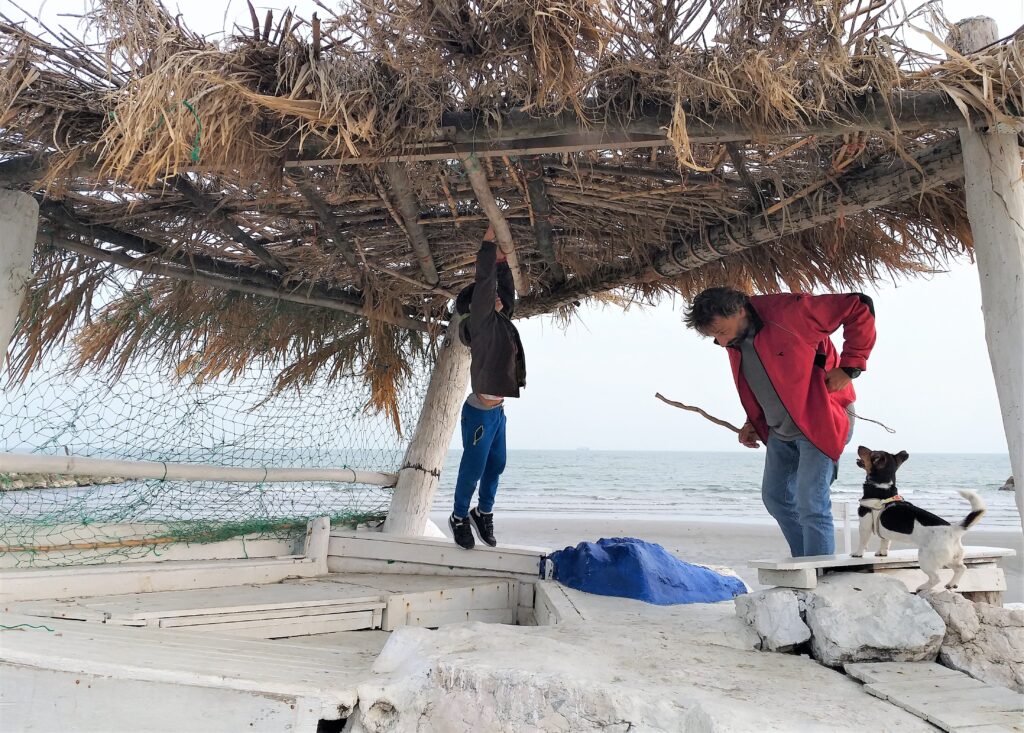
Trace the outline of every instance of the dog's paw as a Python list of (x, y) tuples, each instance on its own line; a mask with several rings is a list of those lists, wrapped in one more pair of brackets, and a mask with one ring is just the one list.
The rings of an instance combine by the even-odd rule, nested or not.
[(958, 588), (958, 584), (947, 584), (943, 587), (948, 590), (955, 590)]
[(863, 557), (863, 553), (861, 552), (853, 552), (852, 554), (851, 552), (851, 557), (858, 558)]
[(882, 552), (880, 551), (876, 553), (875, 554), (876, 557), (886, 557), (888, 556), (888, 552)]

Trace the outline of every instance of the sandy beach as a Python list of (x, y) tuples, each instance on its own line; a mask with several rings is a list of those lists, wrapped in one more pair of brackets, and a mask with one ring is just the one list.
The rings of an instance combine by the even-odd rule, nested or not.
[[(686, 561), (731, 567), (753, 588), (758, 588), (757, 571), (745, 566), (749, 560), (788, 555), (787, 547), (777, 527), (764, 523), (701, 522), (670, 519), (619, 518), (600, 514), (557, 517), (517, 513), (495, 514), (499, 543), (537, 545), (557, 549), (605, 537), (634, 537), (660, 544), (678, 557)], [(965, 544), (970, 545), (1009, 547), (1017, 551), (1016, 557), (1005, 559), (1002, 564), (1007, 580), (1006, 602), (1024, 602), (1024, 535), (1018, 532), (973, 530), (967, 534)], [(446, 529), (446, 516), (435, 514), (432, 518), (440, 526)], [(837, 532), (837, 547), (842, 547), (842, 538)]]

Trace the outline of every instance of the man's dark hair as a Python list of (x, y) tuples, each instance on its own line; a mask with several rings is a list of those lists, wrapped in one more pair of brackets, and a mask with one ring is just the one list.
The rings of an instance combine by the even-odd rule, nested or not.
[(692, 328), (703, 334), (710, 327), (713, 320), (718, 317), (727, 318), (733, 316), (747, 306), (749, 298), (747, 294), (728, 287), (713, 287), (705, 290), (696, 296), (691, 305), (684, 315), (684, 321), (687, 327)]

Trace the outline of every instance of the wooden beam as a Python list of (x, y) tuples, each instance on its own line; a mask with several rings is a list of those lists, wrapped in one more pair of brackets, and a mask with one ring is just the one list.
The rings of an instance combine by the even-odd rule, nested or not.
[(821, 188), (816, 196), (805, 198), (790, 206), (766, 216), (761, 213), (713, 227), (696, 238), (682, 240), (654, 259), (654, 270), (663, 277), (672, 277), (723, 257), (819, 226), (841, 218), (907, 199), (931, 189), (963, 178), (963, 165), (959, 141), (953, 138), (915, 155), (912, 162), (904, 162), (894, 165), (887, 161), (865, 170), (840, 178)]
[(355, 252), (349, 241), (342, 233), (337, 219), (324, 199), (320, 196), (312, 182), (297, 176), (295, 176), (295, 183), (303, 196), (309, 203), (334, 244), (341, 253), (347, 265), (353, 267), (357, 265), (357, 260)]
[[(187, 272), (217, 277), (231, 283), (260, 288), (261, 292), (245, 291), (291, 301), (317, 305), (385, 321), (420, 331), (429, 330), (428, 324), (419, 320), (400, 316), (395, 318), (365, 314), (362, 300), (348, 293), (334, 291), (314, 286), (303, 288), (306, 295), (293, 291), (284, 290), (281, 283), (267, 273), (256, 269), (224, 262), (202, 254), (183, 252), (169, 253), (162, 245), (132, 234), (101, 225), (96, 225), (80, 221), (59, 202), (44, 199), (40, 203), (40, 215), (63, 228), (86, 237), (107, 242), (126, 250), (167, 260)], [(153, 271), (154, 262), (145, 261), (145, 271)], [(103, 254), (120, 254), (96, 248), (92, 248)], [(336, 308), (326, 303), (346, 306)], [(216, 287), (226, 287), (225, 283), (218, 283)], [(36, 195), (38, 201), (42, 195)]]
[(520, 166), (526, 179), (527, 188), (533, 213), (533, 224), (537, 247), (543, 259), (548, 266), (555, 284), (560, 284), (565, 281), (565, 272), (555, 255), (552, 236), (552, 211), (544, 180), (544, 168), (539, 158), (535, 156), (530, 156), (520, 160)]
[(268, 251), (261, 242), (243, 230), (236, 224), (223, 212), (219, 211), (218, 202), (195, 188), (185, 175), (176, 175), (171, 182), (173, 187), (178, 191), (199, 210), (214, 220), (220, 229), (229, 237), (250, 251), (269, 267), (283, 274), (288, 272), (287, 265)]
[(652, 270), (625, 257), (586, 280), (576, 280), (559, 290), (541, 297), (525, 299), (517, 309), (517, 317), (528, 317), (567, 305), (593, 294), (607, 291), (646, 277), (673, 277), (734, 253), (834, 221), (840, 218), (915, 197), (926, 191), (963, 178), (963, 164), (958, 140), (950, 139), (917, 154), (911, 163), (894, 164), (884, 161), (864, 170), (842, 176), (821, 189), (816, 198), (804, 200), (767, 217), (756, 214), (717, 226), (697, 237), (679, 241), (668, 251), (655, 256)]
[(522, 272), (508, 224), (495, 199), (486, 175), (474, 155), (465, 155), (460, 158), (481, 207), (487, 215), (493, 228), (498, 247), (505, 254), (513, 279), (516, 291), (522, 298), (529, 290), (529, 283)]
[(414, 191), (413, 186), (405, 166), (399, 163), (388, 163), (383, 166), (391, 184), (392, 189), (397, 199), (398, 209), (404, 223), (409, 240), (418, 261), (426, 283), (432, 287), (439, 284), (439, 278), (425, 231), (419, 221), (421, 208)]
[(110, 251), (65, 238), (54, 237), (52, 243), (61, 248), (99, 260), (144, 273), (159, 275), (174, 279), (194, 282), (219, 289), (256, 295), (273, 299), (335, 310), (373, 320), (381, 320), (403, 328), (425, 332), (431, 330), (426, 322), (399, 316), (366, 312), (363, 307), (332, 298), (247, 283), (225, 276), (142, 258), (135, 258), (123, 252)]
[(753, 204), (756, 208), (763, 210), (764, 206), (763, 198), (760, 190), (751, 177), (747, 169), (743, 154), (735, 143), (727, 143), (725, 146), (734, 167), (740, 180), (751, 195)]
[[(472, 153), (476, 158), (535, 155), (593, 150), (627, 149), (668, 145), (667, 131), (672, 121), (673, 109), (667, 106), (651, 106), (642, 110), (635, 119), (624, 123), (604, 122), (599, 109), (588, 109), (581, 118), (571, 112), (537, 119), (516, 111), (506, 114), (498, 125), (488, 126), (488, 121), (477, 113), (445, 113), (442, 118), (442, 127), (432, 139), (407, 145), (400, 151), (388, 156), (363, 155), (329, 159), (306, 158), (287, 161), (285, 167), (373, 164), (389, 161), (453, 160)], [(754, 129), (745, 120), (722, 118), (707, 123), (696, 113), (687, 109), (687, 133), (691, 144), (723, 143), (753, 140), (778, 141), (811, 135), (830, 137), (861, 131), (880, 132), (952, 129), (967, 124), (974, 126), (985, 124), (983, 116), (971, 110), (969, 122), (946, 94), (929, 92), (897, 92), (889, 96), (872, 94), (862, 97), (845, 117), (788, 124), (771, 131)]]

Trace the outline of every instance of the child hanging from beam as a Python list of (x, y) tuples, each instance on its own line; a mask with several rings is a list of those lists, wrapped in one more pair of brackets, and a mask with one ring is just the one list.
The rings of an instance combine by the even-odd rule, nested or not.
[[(506, 464), (506, 419), (503, 406), (505, 397), (519, 397), (520, 388), (525, 387), (525, 358), (519, 334), (511, 319), (515, 305), (515, 292), (512, 275), (504, 254), (499, 251), (495, 242), (493, 228), (489, 228), (477, 254), (475, 282), (462, 290), (456, 298), (456, 312), (461, 319), (459, 330), (460, 339), (471, 349), (471, 392), (464, 404), (461, 417), (463, 449), (455, 491), (454, 509), (448, 521), (456, 543), (465, 550), (475, 547), (474, 529), (482, 542), (492, 547), (496, 545), (493, 518), (493, 508), (499, 480)], [(470, 503), (479, 483), (478, 505), (471, 510)]]

